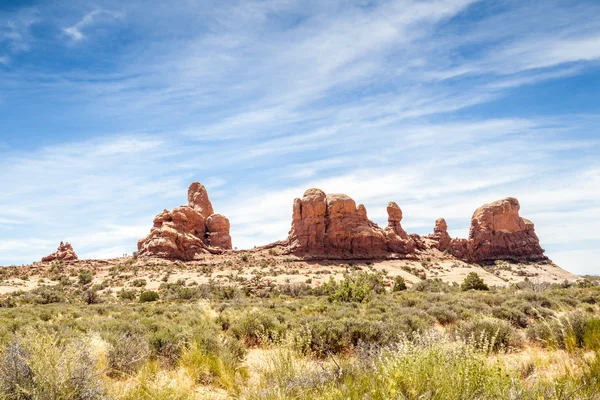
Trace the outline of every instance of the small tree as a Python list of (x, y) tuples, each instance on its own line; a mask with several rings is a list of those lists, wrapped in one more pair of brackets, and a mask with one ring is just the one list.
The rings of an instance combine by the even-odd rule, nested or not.
[(407, 287), (404, 278), (401, 276), (396, 276), (395, 280), (394, 281), (394, 285), (392, 290), (395, 292), (399, 291), (403, 291), (407, 289)]
[(473, 290), (489, 290), (489, 287), (485, 283), (481, 277), (475, 272), (471, 272), (466, 276), (460, 288), (464, 291)]

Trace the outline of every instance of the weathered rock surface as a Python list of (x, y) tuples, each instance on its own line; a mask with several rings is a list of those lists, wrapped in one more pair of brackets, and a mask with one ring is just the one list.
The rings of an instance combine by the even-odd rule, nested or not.
[(519, 202), (513, 198), (508, 198), (485, 205), (477, 209), (472, 218), (469, 238), (450, 238), (446, 221), (442, 218), (436, 220), (433, 234), (424, 237), (414, 234), (407, 234), (401, 226), (402, 211), (396, 203), (390, 202), (387, 207), (388, 217), (388, 225), (384, 230), (368, 218), (364, 205), (356, 205), (353, 199), (343, 194), (326, 194), (321, 190), (312, 188), (306, 191), (301, 199), (294, 199), (292, 226), (286, 240), (273, 243), (262, 248), (282, 247), (284, 252), (294, 254), (303, 258), (322, 259), (350, 259), (395, 258), (415, 255), (430, 248), (434, 248), (467, 262), (486, 262), (501, 259), (516, 259), (539, 260), (546, 259), (531, 222), (519, 216)]
[(327, 195), (319, 189), (309, 189), (304, 194), (303, 198), (294, 200), (292, 224), (287, 240), (274, 243), (265, 247), (283, 246), (285, 251), (308, 258), (352, 259), (364, 259), (395, 256), (401, 256), (412, 252), (414, 244), (400, 225), (402, 213), (399, 207), (393, 202), (388, 208), (389, 225), (385, 230), (367, 218), (366, 208), (362, 205), (356, 206), (355, 200), (344, 194), (331, 194)]
[(70, 243), (64, 243), (61, 241), (57, 251), (47, 256), (42, 258), (42, 262), (48, 262), (52, 261), (57, 260), (71, 261), (78, 260), (78, 257)]
[(230, 226), (229, 220), (221, 214), (215, 214), (205, 187), (197, 181), (190, 185), (188, 192), (188, 205), (175, 208), (171, 211), (165, 210), (157, 215), (154, 219), (154, 225), (147, 237), (138, 241), (138, 251), (140, 256), (147, 257), (157, 257), (184, 260), (193, 260), (204, 254), (210, 253), (217, 254), (232, 248), (231, 239), (229, 232)]
[(483, 205), (475, 211), (472, 217), (469, 235), (469, 255), (473, 261), (491, 261), (501, 259), (521, 259), (536, 260), (545, 259), (544, 251), (541, 247), (532, 222), (519, 216), (520, 204), (516, 198), (509, 197), (495, 202)]
[(451, 238), (447, 232), (447, 225), (444, 219), (440, 218), (436, 222), (434, 233), (426, 237), (434, 240), (434, 246), (441, 251), (445, 251), (457, 258), (472, 262), (487, 262), (496, 260), (515, 259), (521, 259), (534, 261), (546, 259), (544, 251), (541, 247), (532, 222), (519, 216), (520, 205), (517, 199), (511, 197), (480, 206), (472, 215), (470, 230), (468, 239)]
[(428, 237), (434, 240), (434, 246), (441, 251), (446, 251), (450, 246), (452, 240), (450, 236), (447, 231), (447, 224), (444, 218), (438, 218), (435, 223), (434, 230), (433, 234), (429, 235)]

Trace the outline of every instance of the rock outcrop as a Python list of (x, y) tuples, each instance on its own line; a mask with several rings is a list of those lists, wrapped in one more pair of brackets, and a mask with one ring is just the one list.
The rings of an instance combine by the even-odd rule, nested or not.
[(438, 218), (435, 223), (433, 234), (427, 236), (434, 241), (434, 247), (441, 251), (447, 251), (451, 244), (452, 240), (450, 236), (447, 231), (447, 224), (444, 218)]
[(197, 181), (190, 185), (188, 192), (188, 205), (178, 207), (170, 211), (165, 209), (154, 218), (154, 225), (147, 237), (138, 241), (138, 252), (141, 257), (156, 257), (183, 260), (192, 260), (197, 258), (201, 255), (209, 253), (218, 254), (231, 249), (230, 224), (228, 219), (220, 214), (215, 214), (205, 187)]
[(520, 204), (516, 198), (509, 197), (492, 203), (486, 204), (477, 209), (472, 216), (469, 237), (469, 255), (473, 261), (491, 261), (501, 259), (517, 259), (538, 260), (545, 259), (544, 251), (541, 247), (532, 222), (519, 216)]
[(546, 259), (544, 251), (541, 247), (532, 222), (519, 216), (520, 205), (517, 199), (509, 197), (505, 199), (486, 204), (478, 208), (472, 216), (470, 230), (468, 239), (450, 238), (445, 220), (441, 218), (436, 221), (434, 233), (428, 236), (434, 243), (433, 247), (469, 262), (485, 262), (508, 259), (537, 261)]
[(50, 262), (55, 260), (72, 261), (78, 260), (78, 257), (70, 243), (64, 243), (61, 241), (57, 251), (47, 256), (42, 258), (42, 262)]
[(319, 189), (309, 189), (304, 194), (302, 199), (294, 199), (292, 225), (287, 239), (264, 247), (269, 248), (277, 246), (283, 246), (285, 252), (298, 255), (305, 258), (356, 259), (365, 259), (396, 256), (403, 256), (412, 252), (414, 247), (413, 241), (401, 227), (402, 212), (394, 202), (388, 205), (389, 226), (383, 229), (369, 219), (364, 205), (356, 205), (355, 200), (344, 194), (331, 194), (327, 195)]
[(484, 205), (476, 210), (472, 218), (469, 238), (450, 238), (446, 221), (442, 218), (436, 220), (433, 234), (424, 237), (414, 234), (407, 234), (401, 226), (402, 211), (396, 203), (390, 202), (387, 207), (388, 217), (388, 226), (383, 229), (369, 219), (364, 205), (356, 205), (353, 199), (343, 194), (326, 194), (321, 190), (312, 188), (306, 191), (301, 199), (294, 199), (292, 225), (287, 239), (262, 247), (267, 248), (282, 247), (283, 253), (294, 254), (305, 259), (352, 259), (397, 258), (417, 255), (422, 251), (433, 248), (468, 262), (487, 262), (501, 259), (534, 260), (546, 260), (531, 222), (519, 216), (519, 203), (515, 198), (509, 198)]

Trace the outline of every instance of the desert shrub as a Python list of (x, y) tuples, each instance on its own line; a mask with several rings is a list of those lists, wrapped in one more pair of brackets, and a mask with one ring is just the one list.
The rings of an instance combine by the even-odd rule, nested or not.
[(158, 357), (169, 364), (173, 365), (177, 362), (189, 339), (182, 332), (177, 331), (178, 327), (164, 327), (164, 326), (154, 330), (146, 335), (149, 344), (154, 356)]
[(333, 321), (329, 319), (320, 318), (307, 321), (295, 332), (294, 339), (294, 347), (303, 354), (309, 354), (318, 357), (323, 358), (331, 354), (336, 354), (350, 347), (350, 343), (347, 337), (345, 337), (345, 325), (339, 321)]
[(475, 272), (470, 272), (465, 278), (461, 286), (461, 290), (465, 291), (472, 290), (489, 290), (489, 287), (485, 283), (481, 277)]
[(279, 338), (283, 332), (285, 327), (281, 325), (281, 322), (271, 313), (259, 310), (253, 310), (253, 311), (235, 315), (227, 314), (221, 315), (219, 320), (222, 326), (227, 326), (231, 334), (236, 338), (243, 341), (248, 346), (255, 346), (266, 342), (275, 340)]
[(146, 363), (150, 354), (150, 349), (147, 341), (142, 335), (133, 333), (127, 333), (117, 337), (110, 341), (110, 347), (107, 356), (109, 371), (109, 376), (118, 376), (129, 375), (137, 371), (140, 367)]
[(435, 306), (427, 310), (427, 313), (436, 318), (436, 319), (440, 324), (445, 325), (456, 322), (458, 318), (458, 316), (453, 310), (443, 306)]
[(507, 321), (511, 323), (516, 327), (524, 328), (529, 325), (529, 319), (527, 315), (521, 311), (517, 309), (509, 307), (501, 307), (492, 309), (492, 315), (496, 318), (501, 319)]
[(55, 336), (30, 330), (22, 337), (16, 338), (10, 343), (0, 359), (0, 393), (10, 399), (70, 399), (91, 400), (104, 398), (104, 391), (100, 384), (96, 363), (89, 350), (89, 344), (83, 340), (66, 341)]
[(456, 336), (478, 349), (486, 351), (495, 352), (502, 350), (508, 350), (512, 348), (521, 346), (521, 342), (514, 328), (506, 322), (501, 320), (489, 318), (485, 318), (477, 320), (463, 323), (458, 326), (454, 332)]
[(342, 302), (366, 302), (371, 299), (373, 293), (383, 293), (385, 290), (385, 285), (383, 279), (383, 275), (379, 273), (373, 273), (360, 272), (360, 273), (351, 275), (349, 274), (344, 274), (344, 278), (337, 283), (332, 276), (329, 281), (322, 286), (324, 292), (328, 295), (328, 299), (333, 302), (339, 301)]
[(147, 283), (146, 279), (140, 278), (138, 279), (136, 279), (131, 282), (132, 286), (137, 287), (145, 287)]
[(279, 293), (292, 297), (297, 297), (309, 294), (311, 293), (311, 287), (307, 284), (313, 281), (309, 278), (306, 283), (297, 283), (281, 285), (279, 288)]
[(82, 285), (86, 285), (92, 282), (93, 278), (93, 276), (91, 272), (87, 270), (81, 270), (78, 275), (79, 283)]
[(33, 296), (33, 301), (37, 304), (43, 304), (60, 303), (65, 301), (65, 297), (64, 293), (60, 288), (52, 286), (45, 286), (34, 289), (30, 292), (30, 296)]
[(158, 300), (159, 296), (157, 292), (153, 291), (145, 291), (141, 293), (139, 297), (139, 301), (143, 303), (148, 302), (154, 302)]
[(394, 292), (403, 291), (407, 289), (406, 283), (403, 277), (399, 275), (395, 277), (394, 281), (394, 285), (392, 289)]
[(242, 364), (246, 355), (246, 350), (242, 344), (234, 338), (230, 337), (222, 337), (215, 331), (211, 329), (207, 329), (193, 339), (191, 345), (183, 351), (179, 363), (179, 365), (185, 369), (194, 382), (205, 385), (214, 385), (229, 389), (235, 388), (247, 378), (247, 370)]
[(375, 393), (387, 393), (392, 398), (421, 399), (476, 399), (507, 398), (512, 385), (511, 378), (501, 367), (488, 362), (485, 356), (469, 345), (452, 344), (451, 346), (441, 340), (426, 338), (415, 343), (405, 342), (399, 347), (382, 351), (381, 359), (372, 372), (358, 378), (345, 380), (346, 386), (340, 388), (343, 398), (365, 398), (375, 389)]
[(22, 345), (19, 342), (15, 341), (6, 346), (0, 360), (0, 398), (4, 398), (3, 395), (7, 398), (20, 399), (25, 399), (29, 398), (29, 394), (34, 391), (33, 372), (26, 360), (27, 355)]
[(457, 290), (453, 286), (443, 281), (439, 278), (434, 278), (432, 279), (428, 279), (422, 280), (416, 283), (412, 286), (412, 290), (419, 292), (440, 292), (447, 293)]
[(131, 301), (136, 299), (137, 295), (137, 292), (134, 290), (127, 290), (123, 289), (118, 293), (118, 297), (123, 300), (127, 300)]
[(83, 299), (85, 303), (89, 305), (96, 304), (100, 302), (100, 297), (97, 291), (92, 289), (87, 289), (83, 294)]

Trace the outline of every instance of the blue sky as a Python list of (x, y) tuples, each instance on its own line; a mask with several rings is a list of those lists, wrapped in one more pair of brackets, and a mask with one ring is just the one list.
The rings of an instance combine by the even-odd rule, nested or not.
[(137, 240), (148, 233), (152, 219), (160, 210), (185, 204), (187, 186), (195, 179), (207, 185), (215, 210), (230, 217), (234, 247), (248, 248), (286, 237), (291, 221), (292, 201), (310, 187), (347, 194), (366, 205), (370, 219), (385, 225), (387, 201), (396, 201), (404, 211), (403, 225), (409, 232), (428, 234), (437, 217), (446, 217), (451, 235), (466, 237), (472, 212), (481, 204), (511, 195), (521, 201), (521, 215), (532, 220), (547, 254), (560, 265), (576, 273), (600, 273), (600, 4), (596, 1), (486, 1), (464, 0), (410, 1), (136, 1), (3, 1), (0, 9), (0, 265), (30, 263), (53, 251), (61, 239), (71, 241), (81, 258), (115, 257), (135, 251)]

